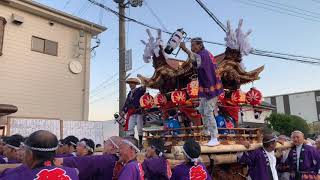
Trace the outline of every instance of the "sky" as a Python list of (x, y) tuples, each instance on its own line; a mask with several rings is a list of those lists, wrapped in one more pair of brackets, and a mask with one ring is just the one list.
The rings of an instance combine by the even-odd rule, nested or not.
[[(320, 7), (320, 1), (312, 0), (239, 0), (202, 0), (213, 13), (225, 24), (229, 19), (235, 30), (240, 18), (244, 19), (243, 27), (244, 31), (251, 29), (250, 42), (254, 48), (307, 56), (320, 57), (319, 45), (320, 39), (319, 31), (320, 27), (320, 13), (316, 13)], [(43, 4), (104, 26), (109, 29), (99, 36), (101, 44), (92, 55), (91, 64), (90, 93), (90, 111), (89, 120), (111, 120), (114, 113), (118, 111), (118, 22), (118, 18), (109, 12), (105, 11), (85, 0), (36, 0)], [(126, 15), (148, 24), (173, 32), (179, 28), (184, 28), (189, 37), (201, 37), (206, 40), (224, 43), (225, 34), (200, 7), (195, 0), (145, 0), (143, 7), (131, 7), (126, 10)], [(250, 55), (243, 58), (245, 66), (248, 71), (264, 65), (266, 69), (262, 72), (260, 80), (241, 88), (246, 91), (253, 86), (261, 90), (264, 96), (320, 89), (320, 66), (304, 64), (259, 56)], [(151, 76), (154, 70), (150, 64), (144, 64), (142, 57), (144, 46), (139, 40), (147, 40), (146, 28), (131, 22), (126, 22), (126, 48), (133, 50), (133, 68), (130, 72), (132, 77), (141, 74), (147, 76)], [(214, 54), (224, 53), (225, 47), (205, 43), (206, 48)], [(103, 3), (108, 7), (117, 10), (117, 4), (112, 0), (96, 0)], [(270, 9), (279, 6), (279, 3), (286, 5), (276, 11)], [(156, 17), (151, 13), (150, 8), (159, 18), (163, 25), (157, 21)], [(273, 5), (261, 9), (262, 3)], [(169, 35), (163, 35), (164, 43), (169, 39)], [(186, 59), (184, 54), (180, 53), (177, 58)], [(300, 18), (306, 14), (310, 15), (305, 18)], [(284, 9), (290, 10), (283, 14)], [(155, 36), (156, 32), (152, 31)]]

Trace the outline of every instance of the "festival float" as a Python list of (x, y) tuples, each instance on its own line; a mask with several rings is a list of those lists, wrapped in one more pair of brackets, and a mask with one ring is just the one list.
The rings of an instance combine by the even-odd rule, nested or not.
[[(147, 140), (154, 138), (162, 138), (166, 143), (167, 152), (166, 156), (170, 161), (171, 165), (173, 166), (183, 161), (182, 146), (187, 138), (193, 138), (199, 142), (201, 146), (201, 154), (202, 162), (206, 164), (217, 179), (243, 179), (245, 174), (243, 166), (237, 163), (236, 153), (255, 149), (262, 146), (262, 128), (240, 128), (243, 110), (252, 110), (259, 113), (256, 109), (262, 104), (262, 94), (256, 87), (252, 87), (247, 93), (240, 90), (240, 86), (259, 80), (260, 73), (264, 70), (264, 66), (259, 67), (251, 71), (246, 71), (242, 62), (244, 57), (254, 50), (249, 44), (248, 37), (251, 31), (244, 33), (242, 30), (242, 20), (240, 20), (237, 30), (233, 31), (229, 21), (227, 24), (227, 30), (225, 39), (226, 45), (226, 49), (224, 53), (215, 56), (217, 67), (216, 73), (221, 79), (224, 89), (224, 93), (219, 96), (218, 101), (219, 112), (212, 112), (222, 118), (223, 128), (218, 128), (220, 145), (212, 147), (204, 146), (204, 144), (210, 138), (202, 133), (202, 125), (201, 116), (196, 109), (199, 105), (198, 94), (199, 84), (197, 78), (197, 72), (196, 68), (192, 63), (191, 59), (184, 60), (176, 59), (171, 57), (172, 53), (186, 37), (186, 33), (182, 29), (178, 29), (171, 37), (165, 46), (161, 37), (161, 31), (156, 32), (158, 37), (154, 38), (150, 30), (146, 29), (149, 37), (148, 42), (142, 41), (145, 46), (143, 57), (145, 63), (152, 63), (154, 70), (152, 77), (147, 77), (139, 74), (136, 76), (140, 79), (142, 86), (160, 91), (157, 95), (153, 97), (148, 93), (141, 97), (140, 104), (144, 111), (144, 118), (149, 126), (144, 127), (144, 145), (147, 146)], [(177, 117), (183, 127), (180, 128), (180, 133), (176, 135), (172, 132), (178, 129), (164, 129), (161, 125), (168, 116), (169, 109), (175, 109), (178, 113)], [(251, 145), (249, 150), (239, 143), (244, 140), (250, 141)], [(277, 144), (277, 149), (288, 148), (289, 144)], [(216, 125), (220, 126), (221, 121)], [(121, 123), (124, 124), (123, 118)]]

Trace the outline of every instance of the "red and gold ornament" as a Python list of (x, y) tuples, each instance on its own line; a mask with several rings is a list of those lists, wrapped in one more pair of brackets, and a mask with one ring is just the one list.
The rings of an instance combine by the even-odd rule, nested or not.
[(187, 92), (191, 99), (192, 98), (197, 98), (198, 96), (199, 87), (199, 83), (198, 80), (192, 80), (189, 84), (188, 82), (187, 88)]
[(237, 104), (242, 104), (246, 102), (246, 94), (242, 91), (239, 89), (235, 91), (234, 91), (231, 96), (231, 100), (234, 104), (239, 105)]
[(167, 99), (165, 95), (164, 94), (160, 94), (160, 93), (156, 95), (154, 99), (154, 101), (155, 105), (160, 106), (162, 106), (166, 104), (167, 103)]
[(140, 105), (143, 109), (144, 108), (148, 109), (153, 107), (154, 103), (154, 98), (150, 95), (148, 93), (144, 94), (143, 96), (141, 96), (140, 101)]
[(179, 105), (184, 104), (185, 104), (186, 100), (186, 95), (185, 91), (177, 90), (173, 91), (171, 94), (171, 98), (172, 102), (176, 104), (181, 104)]
[(246, 102), (251, 105), (255, 106), (257, 105), (261, 105), (262, 101), (262, 93), (260, 91), (255, 88), (251, 88), (250, 91), (247, 92), (246, 97)]

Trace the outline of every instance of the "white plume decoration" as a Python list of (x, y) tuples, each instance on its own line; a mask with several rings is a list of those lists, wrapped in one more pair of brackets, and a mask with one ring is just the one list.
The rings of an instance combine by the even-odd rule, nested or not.
[(149, 37), (147, 44), (145, 41), (141, 40), (141, 41), (145, 46), (143, 57), (143, 59), (145, 63), (149, 63), (150, 62), (153, 55), (154, 53), (157, 58), (159, 56), (160, 48), (160, 44), (162, 47), (163, 43), (161, 37), (161, 30), (158, 30), (157, 38), (155, 39), (152, 35), (149, 29), (146, 30), (146, 31)]
[(245, 34), (242, 30), (243, 19), (240, 19), (238, 26), (238, 27), (234, 32), (230, 24), (230, 21), (227, 21), (227, 30), (225, 39), (226, 43), (226, 46), (232, 49), (239, 50), (242, 56), (244, 56), (250, 54), (253, 50), (254, 49), (250, 46), (248, 37), (252, 31), (253, 30), (248, 30), (247, 34), (246, 32)]

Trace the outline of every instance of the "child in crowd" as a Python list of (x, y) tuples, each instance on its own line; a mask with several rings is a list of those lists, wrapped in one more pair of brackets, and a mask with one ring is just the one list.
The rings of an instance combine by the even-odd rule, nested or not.
[[(176, 114), (177, 114), (175, 109), (171, 109), (173, 110), (169, 110), (169, 118), (165, 121), (164, 126), (165, 131), (167, 129), (174, 129), (181, 128), (179, 121), (175, 118)], [(180, 134), (180, 130), (173, 130), (175, 131), (170, 131), (171, 136), (172, 135), (176, 135)]]

